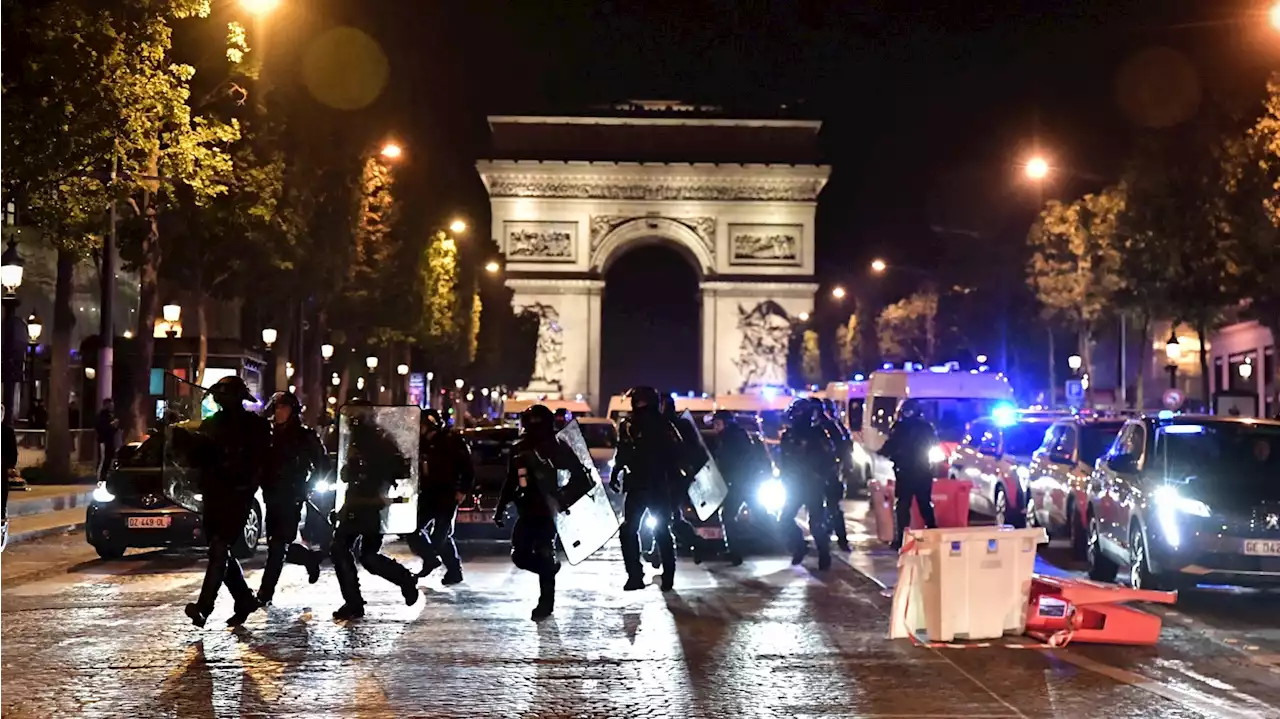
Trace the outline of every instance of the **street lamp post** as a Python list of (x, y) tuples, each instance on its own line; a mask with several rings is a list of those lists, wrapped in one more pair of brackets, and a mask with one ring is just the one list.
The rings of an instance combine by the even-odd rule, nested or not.
[(408, 376), (410, 368), (408, 364), (402, 363), (397, 365), (396, 371), (400, 379), (397, 385), (399, 397), (398, 403), (403, 404), (407, 404), (408, 392)]
[(434, 408), (435, 406), (434, 397), (432, 391), (432, 382), (434, 378), (434, 372), (428, 371), (425, 375), (425, 386), (424, 390), (426, 394), (427, 404), (427, 408)]
[(28, 336), (27, 364), (28, 392), (27, 405), (29, 413), (36, 396), (36, 351), (43, 328), (42, 324), (33, 312), (27, 319), (26, 327)]
[(275, 393), (275, 356), (273, 347), (278, 338), (278, 331), (272, 327), (266, 327), (261, 332), (261, 337), (266, 355), (266, 366), (263, 375), (264, 390), (262, 396), (264, 401)]
[(168, 347), (167, 373), (172, 376), (175, 372), (177, 347), (175, 342), (178, 335), (177, 325), (181, 315), (181, 307), (175, 303), (171, 303), (162, 306), (162, 317), (166, 324), (166, 336), (170, 341)]
[[(322, 366), (321, 377), (324, 373), (329, 371), (331, 359), (334, 353), (334, 346), (330, 343), (323, 343), (320, 347), (322, 358)], [(322, 393), (325, 403), (322, 407), (322, 413), (327, 411), (328, 400), (330, 396), (328, 388), (322, 384)]]
[(1078, 374), (1080, 369), (1082, 368), (1082, 357), (1078, 354), (1072, 354), (1067, 358), (1068, 367), (1072, 370), (1073, 374)]
[(24, 264), (17, 250), (16, 239), (10, 238), (7, 248), (0, 257), (0, 289), (2, 289), (3, 313), (3, 345), (0, 349), (3, 353), (3, 404), (12, 415), (16, 415), (14, 404), (16, 389), (16, 377), (19, 368), (14, 367), (14, 356), (21, 356), (14, 344), (16, 329), (16, 309), (18, 305), (17, 293), (22, 284)]
[(376, 400), (379, 391), (378, 386), (378, 380), (376, 372), (379, 362), (377, 355), (368, 355), (365, 360), (369, 375), (365, 383), (366, 387), (369, 388), (369, 394), (373, 395), (371, 401)]
[(1167, 361), (1166, 370), (1169, 375), (1169, 386), (1172, 390), (1177, 388), (1177, 379), (1178, 363), (1182, 355), (1181, 345), (1175, 332), (1171, 329), (1171, 333), (1165, 348)]

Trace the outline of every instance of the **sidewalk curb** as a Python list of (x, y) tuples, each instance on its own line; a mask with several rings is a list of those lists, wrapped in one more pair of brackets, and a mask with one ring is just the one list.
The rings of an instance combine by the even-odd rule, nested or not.
[(46, 513), (87, 506), (91, 501), (94, 489), (87, 489), (81, 492), (71, 492), (30, 499), (11, 497), (9, 507), (9, 518), (28, 517)]
[(50, 527), (46, 527), (30, 530), (20, 533), (10, 535), (8, 539), (8, 545), (12, 545), (35, 540), (54, 535), (82, 531), (87, 523), (83, 520), (78, 522), (69, 524), (64, 523)]

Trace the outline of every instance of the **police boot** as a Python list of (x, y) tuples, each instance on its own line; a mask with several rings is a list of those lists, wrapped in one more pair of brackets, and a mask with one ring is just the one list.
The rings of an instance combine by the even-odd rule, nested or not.
[(447, 586), (455, 585), (461, 583), (463, 580), (463, 575), (460, 567), (454, 567), (448, 568), (442, 579), (442, 585)]
[(262, 607), (271, 603), (273, 598), (275, 589), (282, 571), (285, 560), (287, 548), (285, 544), (278, 542), (269, 542), (268, 547), (268, 554), (266, 563), (257, 596), (257, 601)]
[(832, 564), (832, 558), (830, 553), (820, 553), (818, 567), (819, 571), (825, 571), (830, 569)]
[(232, 616), (227, 619), (226, 624), (229, 627), (236, 627), (242, 625), (252, 613), (263, 606), (255, 598), (250, 597), (236, 602)]
[(196, 627), (204, 628), (207, 618), (196, 603), (188, 603), (185, 607), (184, 612), (192, 621)]
[(423, 559), (423, 564), (416, 574), (417, 579), (425, 577), (441, 565), (441, 563), (439, 559), (433, 556), (428, 557)]
[(337, 610), (333, 612), (333, 619), (341, 621), (363, 618), (364, 614), (364, 603), (348, 603), (343, 605)]
[(802, 541), (793, 552), (791, 562), (793, 566), (801, 564), (807, 555), (808, 549), (808, 544)]
[(539, 576), (540, 592), (539, 601), (531, 613), (531, 619), (534, 621), (540, 621), (548, 617), (553, 613), (554, 605), (555, 573), (545, 573)]
[(661, 579), (660, 589), (664, 592), (668, 592), (673, 590), (674, 572), (674, 567), (665, 567)]
[(847, 539), (839, 539), (837, 542), (838, 547), (844, 552), (848, 553), (852, 551), (851, 546)]
[(633, 591), (645, 589), (645, 584), (644, 577), (640, 575), (629, 575), (627, 583), (623, 587), (624, 591)]

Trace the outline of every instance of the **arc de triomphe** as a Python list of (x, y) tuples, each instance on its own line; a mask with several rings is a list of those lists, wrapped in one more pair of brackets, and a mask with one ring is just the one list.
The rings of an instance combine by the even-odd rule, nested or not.
[[(829, 175), (829, 167), (814, 163), (819, 122), (791, 120), (746, 120), (673, 117), (670, 113), (592, 117), (490, 116), (496, 159), (478, 162), (478, 170), (491, 199), (493, 234), (506, 258), (507, 280), (516, 310), (533, 310), (541, 319), (534, 379), (525, 392), (570, 398), (579, 395), (596, 407), (608, 400), (600, 396), (601, 297), (607, 268), (637, 246), (663, 242), (678, 249), (698, 271), (701, 299), (701, 390), (711, 395), (738, 392), (765, 385), (785, 385), (787, 345), (793, 322), (814, 308), (814, 220), (817, 197)], [(693, 158), (716, 157), (716, 162), (673, 162), (681, 155)], [(666, 161), (631, 160), (657, 156)], [(775, 161), (750, 162), (761, 155)]]

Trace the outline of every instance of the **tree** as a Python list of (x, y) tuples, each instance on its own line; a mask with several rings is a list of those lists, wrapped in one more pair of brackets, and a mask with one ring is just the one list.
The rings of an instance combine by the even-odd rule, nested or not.
[[(1267, 95), (1263, 104), (1263, 112), (1239, 144), (1232, 173), (1237, 200), (1235, 207), (1239, 220), (1242, 260), (1240, 264), (1242, 291), (1249, 299), (1247, 311), (1269, 330), (1274, 342), (1280, 341), (1280, 73), (1275, 73), (1267, 84)], [(1273, 376), (1265, 379), (1272, 387), (1275, 411), (1280, 412), (1280, 363), (1273, 362)]]
[(128, 208), (133, 212), (121, 248), (122, 258), (134, 265), (139, 275), (138, 347), (133, 374), (133, 398), (128, 425), (131, 436), (141, 436), (148, 411), (145, 406), (154, 351), (153, 327), (159, 312), (159, 275), (163, 256), (162, 237), (172, 218), (165, 213), (180, 200), (202, 205), (226, 191), (225, 181), (232, 172), (232, 161), (225, 148), (239, 139), (239, 124), (195, 115), (189, 102), (194, 68), (172, 60), (172, 23), (180, 19), (208, 17), (209, 0), (117, 0), (113, 25), (124, 40), (125, 60), (108, 82), (121, 113), (115, 125), (114, 157)]
[(818, 334), (816, 330), (809, 329), (804, 331), (802, 338), (801, 363), (801, 375), (803, 383), (807, 386), (821, 384), (822, 378), (821, 360)]
[(866, 365), (861, 356), (859, 330), (858, 311), (850, 314), (846, 321), (836, 328), (835, 336), (837, 372), (841, 380), (848, 380), (858, 368)]
[(1092, 373), (1092, 350), (1099, 321), (1108, 311), (1121, 282), (1118, 272), (1121, 261), (1117, 219), (1125, 204), (1124, 190), (1117, 188), (1109, 188), (1098, 194), (1090, 194), (1073, 203), (1065, 204), (1055, 200), (1049, 201), (1028, 234), (1032, 255), (1027, 268), (1028, 282), (1049, 316), (1066, 324), (1077, 332), (1083, 370), (1087, 374)]
[(880, 354), (883, 359), (893, 361), (918, 360), (928, 364), (935, 360), (937, 332), (938, 294), (929, 288), (916, 293), (896, 303), (886, 306), (881, 312), (877, 321), (877, 334), (880, 345)]
[(1128, 174), (1125, 208), (1120, 220), (1125, 232), (1132, 236), (1127, 252), (1135, 253), (1126, 262), (1131, 266), (1146, 268), (1142, 279), (1153, 280), (1153, 291), (1161, 298), (1166, 314), (1176, 323), (1185, 322), (1195, 328), (1201, 344), (1199, 355), (1202, 397), (1208, 402), (1210, 390), (1208, 336), (1226, 309), (1237, 305), (1243, 296), (1240, 276), (1241, 226), (1235, 209), (1238, 202), (1234, 165), (1240, 133), (1232, 128), (1233, 123), (1210, 108), (1206, 116), (1143, 140)]

